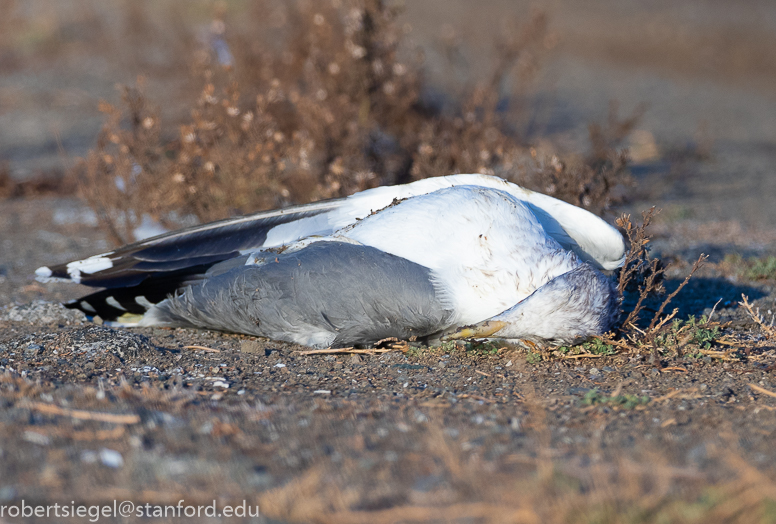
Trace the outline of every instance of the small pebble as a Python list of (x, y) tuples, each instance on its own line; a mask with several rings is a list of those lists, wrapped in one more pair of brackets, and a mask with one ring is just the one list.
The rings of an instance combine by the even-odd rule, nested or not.
[(117, 468), (121, 467), (123, 464), (123, 458), (121, 454), (117, 451), (105, 448), (100, 451), (99, 455), (101, 462), (108, 467)]
[(264, 352), (257, 340), (242, 340), (240, 343), (240, 350), (242, 353), (253, 354), (258, 354)]
[(25, 431), (23, 434), (23, 438), (25, 441), (44, 446), (49, 445), (51, 441), (50, 437), (46, 435), (33, 431)]
[(41, 346), (33, 343), (30, 343), (24, 350), (24, 354), (28, 357), (33, 356), (38, 353), (38, 351), (42, 349)]

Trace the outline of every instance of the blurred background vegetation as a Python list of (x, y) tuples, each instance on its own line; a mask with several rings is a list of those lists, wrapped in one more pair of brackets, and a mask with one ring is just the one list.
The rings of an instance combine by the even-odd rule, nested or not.
[(727, 212), (719, 197), (732, 189), (745, 198), (757, 198), (751, 187), (718, 187), (744, 155), (755, 160), (748, 168), (752, 186), (772, 178), (761, 168), (773, 155), (774, 124), (763, 116), (763, 100), (772, 105), (776, 75), (776, 26), (769, 3), (748, 1), (740, 5), (697, 0), (678, 7), (668, 2), (641, 3), (600, 0), (584, 4), (560, 0), (540, 4), (495, 0), (479, 4), (433, 0), (406, 3), (373, 0), (277, 1), (69, 1), (58, 2), (1, 0), (0, 5), (0, 194), (7, 196), (76, 193), (87, 202), (114, 243), (132, 241), (148, 218), (169, 228), (230, 215), (345, 195), (374, 186), (460, 172), (491, 173), (602, 213), (624, 201), (665, 203), (670, 219), (720, 217), (758, 222), (764, 213)]

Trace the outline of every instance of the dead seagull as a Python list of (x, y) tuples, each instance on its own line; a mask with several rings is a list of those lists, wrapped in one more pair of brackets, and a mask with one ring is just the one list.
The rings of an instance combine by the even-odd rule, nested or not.
[[(567, 344), (608, 331), (618, 316), (619, 298), (614, 284), (598, 270), (616, 269), (624, 259), (625, 245), (618, 231), (588, 211), (496, 178), (482, 175), (452, 175), (396, 186), (371, 189), (346, 198), (254, 214), (172, 232), (90, 258), (36, 271), (39, 280), (64, 279), (106, 289), (67, 304), (120, 325), (187, 326), (250, 334), (319, 347), (338, 347), (371, 343), (386, 338), (503, 338), (540, 344)], [(143, 315), (133, 322), (128, 321), (129, 314)]]

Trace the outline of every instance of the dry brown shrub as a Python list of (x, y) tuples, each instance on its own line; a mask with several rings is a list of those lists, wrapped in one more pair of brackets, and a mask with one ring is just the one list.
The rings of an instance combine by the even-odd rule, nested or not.
[(641, 314), (648, 300), (665, 293), (663, 278), (669, 266), (663, 264), (660, 259), (652, 256), (647, 246), (651, 239), (648, 228), (657, 212), (654, 207), (642, 213), (643, 222), (639, 225), (632, 224), (630, 215), (623, 215), (617, 219), (617, 224), (626, 234), (630, 247), (618, 276), (618, 290), (623, 295), (629, 291), (637, 295), (635, 306), (629, 308), (627, 316), (622, 322), (621, 331), (634, 346), (656, 349), (655, 339), (671, 327), (670, 322), (679, 311), (675, 309), (669, 314), (664, 314), (666, 308), (670, 303), (686, 285), (695, 273), (702, 267), (708, 256), (702, 253), (680, 285), (662, 300), (646, 327), (642, 329), (638, 327)]
[[(96, 148), (76, 167), (82, 195), (96, 212), (102, 225), (115, 243), (122, 243), (133, 239), (132, 231), (139, 225), (145, 212), (157, 218), (166, 203), (162, 198), (164, 178), (172, 163), (166, 156), (160, 137), (159, 119), (156, 110), (148, 105), (141, 91), (143, 78), (138, 80), (139, 88), (123, 88), (122, 101), (127, 109), (127, 113), (105, 102), (100, 102), (100, 111), (106, 116), (106, 120), (98, 136)], [(126, 119), (127, 127), (121, 126)]]
[(630, 215), (623, 215), (617, 220), (617, 224), (626, 234), (630, 247), (618, 277), (618, 289), (621, 295), (631, 288), (638, 291), (638, 301), (622, 324), (626, 326), (637, 320), (642, 309), (644, 302), (649, 296), (664, 293), (663, 278), (666, 269), (661, 263), (659, 259), (651, 257), (647, 245), (652, 240), (647, 230), (657, 212), (655, 207), (642, 213), (642, 224), (634, 225), (631, 221)]
[[(238, 14), (254, 24), (236, 23), (229, 11), (217, 8), (205, 38), (199, 42), (183, 30), (176, 31), (190, 48), (191, 68), (203, 87), (191, 106), (191, 117), (172, 138), (162, 127), (159, 110), (146, 100), (142, 87), (124, 88), (121, 107), (101, 104), (106, 120), (95, 148), (72, 172), (115, 243), (132, 241), (134, 229), (147, 215), (172, 228), (191, 220), (208, 221), (231, 215), (346, 195), (375, 186), (402, 183), (425, 177), (471, 172), (493, 174), (599, 212), (611, 206), (611, 188), (628, 182), (627, 161), (608, 135), (592, 131), (593, 156), (569, 166), (556, 157), (544, 158), (525, 145), (508, 128), (520, 104), (505, 112), (499, 109), (500, 103), (532, 81), (546, 51), (548, 20), (540, 11), (510, 26), (507, 36), (496, 41), (494, 70), (482, 83), (463, 87), (460, 104), (450, 111), (431, 108), (424, 102), (422, 64), (414, 59), (399, 60), (399, 47), (405, 34), (397, 22), (398, 9), (379, 0), (280, 3), (267, 0), (253, 4)], [(632, 128), (635, 118), (621, 122), (614, 115), (609, 124), (615, 139)], [(143, 13), (135, 11), (127, 27), (145, 27)], [(510, 93), (502, 92), (508, 83), (515, 86)]]
[(64, 177), (60, 171), (46, 172), (41, 172), (24, 180), (17, 180), (12, 176), (7, 163), (0, 163), (0, 199), (7, 198), (20, 198), (45, 195), (54, 195), (59, 196), (76, 194), (77, 188), (74, 180), (70, 177)]

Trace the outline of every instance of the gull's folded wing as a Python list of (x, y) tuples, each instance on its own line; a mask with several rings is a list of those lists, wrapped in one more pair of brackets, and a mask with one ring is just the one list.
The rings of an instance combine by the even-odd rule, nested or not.
[[(341, 207), (343, 198), (253, 214), (195, 226), (161, 235), (121, 247), (116, 250), (69, 263), (40, 268), (35, 272), (39, 281), (64, 280), (107, 289), (68, 304), (91, 314), (99, 314), (105, 318), (114, 318), (126, 312), (138, 314), (183, 286), (199, 281), (213, 265), (267, 245), (268, 234), (280, 240), (276, 245), (295, 240), (300, 237), (319, 234), (324, 235), (333, 232), (326, 214)], [(272, 232), (283, 226), (282, 236)]]
[(288, 234), (293, 237), (295, 232), (299, 233), (292, 241), (305, 236), (331, 233), (326, 214), (340, 207), (343, 200), (339, 199), (252, 214), (195, 226), (171, 232), (121, 247), (115, 250), (81, 260), (55, 266), (39, 268), (35, 273), (40, 281), (60, 279), (69, 280), (89, 286), (112, 288), (136, 285), (151, 274), (167, 274), (193, 267), (210, 266), (220, 261), (235, 257), (244, 252), (262, 248), (272, 230), (282, 225), (294, 223), (295, 229)]
[[(478, 186), (502, 190), (527, 204), (548, 234), (565, 248), (573, 251), (596, 267), (606, 269), (618, 267), (624, 258), (625, 246), (619, 232), (600, 218), (584, 210), (548, 196), (530, 191), (496, 177), (474, 174), (463, 174), (424, 179), (402, 186), (380, 187), (364, 191), (345, 198), (268, 211), (196, 226), (151, 238), (105, 253), (65, 264), (40, 268), (35, 272), (39, 281), (68, 280), (94, 287), (104, 287), (109, 291), (96, 293), (70, 305), (88, 312), (115, 317), (123, 311), (132, 312), (145, 308), (184, 286), (201, 280), (211, 267), (249, 252), (290, 243), (302, 238), (317, 235), (326, 236), (389, 205), (394, 201), (455, 186)], [(407, 224), (411, 227), (422, 228), (424, 224)]]

